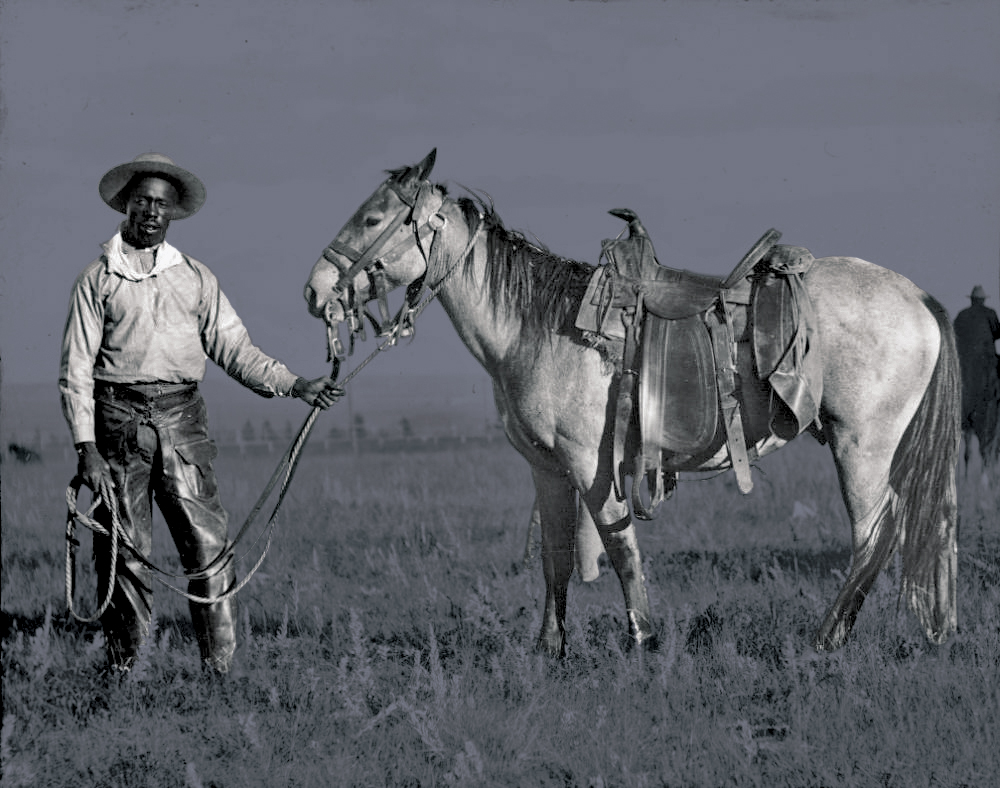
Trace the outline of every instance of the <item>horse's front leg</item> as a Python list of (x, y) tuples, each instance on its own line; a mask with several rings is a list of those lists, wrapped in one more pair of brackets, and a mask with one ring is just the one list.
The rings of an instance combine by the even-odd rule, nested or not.
[(546, 590), (546, 596), (540, 635), (537, 644), (538, 649), (552, 656), (561, 657), (565, 654), (565, 625), (568, 585), (574, 566), (574, 550), (576, 519), (576, 503), (575, 492), (565, 479), (535, 470), (536, 504), (540, 513), (542, 544), (542, 559)]
[(641, 558), (634, 525), (626, 505), (609, 496), (606, 500), (595, 506), (585, 498), (585, 502), (592, 507), (591, 512), (610, 562), (618, 575), (625, 601), (629, 633), (632, 644), (643, 649), (655, 648), (657, 642), (651, 619), (651, 615)]

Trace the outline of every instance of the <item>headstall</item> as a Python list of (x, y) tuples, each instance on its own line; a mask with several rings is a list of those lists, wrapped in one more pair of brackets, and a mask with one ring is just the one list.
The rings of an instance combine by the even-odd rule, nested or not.
[[(364, 317), (370, 321), (377, 336), (410, 336), (413, 332), (413, 314), (423, 289), (429, 261), (429, 249), (424, 246), (447, 222), (439, 212), (444, 200), (443, 195), (435, 207), (430, 204), (437, 192), (428, 181), (421, 181), (416, 190), (405, 188), (390, 178), (382, 185), (394, 191), (404, 205), (385, 230), (365, 250), (359, 251), (334, 239), (324, 250), (323, 257), (338, 269), (340, 275), (336, 288), (349, 331), (349, 354), (353, 353), (356, 335), (360, 335), (362, 342), (366, 339)], [(398, 259), (409, 250), (411, 242), (419, 249), (425, 261), (425, 272), (408, 286), (403, 304), (394, 319), (390, 317), (385, 265)], [(380, 320), (370, 313), (359, 298), (354, 283), (355, 276), (363, 272), (368, 278), (368, 291), (378, 303)], [(334, 301), (327, 303), (326, 312), (330, 357), (343, 357), (343, 345), (330, 319)], [(392, 246), (388, 246), (401, 227), (411, 225), (414, 232)], [(348, 268), (343, 264), (342, 257), (352, 262)]]

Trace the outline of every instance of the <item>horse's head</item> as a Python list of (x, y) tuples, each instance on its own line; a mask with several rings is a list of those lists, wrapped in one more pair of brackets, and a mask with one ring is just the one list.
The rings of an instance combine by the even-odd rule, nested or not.
[(427, 268), (429, 243), (444, 221), (438, 212), (444, 200), (443, 192), (426, 180), (437, 158), (435, 148), (417, 165), (394, 171), (360, 207), (327, 247), (313, 268), (304, 292), (310, 313), (325, 320), (332, 333), (331, 345), (339, 354), (340, 346), (335, 337), (337, 325), (346, 321), (352, 334), (363, 331), (363, 315), (375, 321), (363, 308), (368, 301), (378, 300), (383, 322), (389, 318), (385, 294), (396, 287), (421, 283)]

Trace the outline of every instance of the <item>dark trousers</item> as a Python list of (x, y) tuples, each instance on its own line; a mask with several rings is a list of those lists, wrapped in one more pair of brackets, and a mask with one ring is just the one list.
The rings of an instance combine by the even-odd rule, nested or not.
[[(221, 503), (212, 462), (218, 451), (208, 435), (206, 406), (195, 384), (136, 384), (131, 386), (98, 383), (95, 389), (97, 447), (111, 467), (121, 525), (138, 551), (147, 559), (151, 552), (153, 495), (168, 526), (186, 572), (206, 566), (228, 548), (228, 516)], [(148, 635), (152, 611), (151, 572), (128, 549), (121, 548), (115, 569), (117, 582), (112, 601), (102, 620), (111, 665), (128, 668)], [(228, 671), (235, 648), (234, 599), (210, 605), (190, 602), (190, 610), (203, 661), (221, 672)], [(206, 579), (189, 581), (188, 592), (199, 597), (213, 597), (232, 587), (236, 576), (231, 558), (223, 570)], [(104, 597), (111, 576), (109, 539), (95, 536), (94, 543), (99, 599)], [(102, 522), (111, 523), (110, 513), (103, 506), (96, 512)]]

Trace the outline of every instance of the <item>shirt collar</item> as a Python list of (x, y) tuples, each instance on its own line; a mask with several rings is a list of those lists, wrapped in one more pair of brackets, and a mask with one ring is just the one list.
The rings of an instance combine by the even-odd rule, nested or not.
[[(107, 270), (129, 280), (138, 282), (158, 274), (182, 262), (183, 258), (179, 251), (164, 240), (156, 246), (141, 250), (137, 250), (124, 241), (120, 229), (109, 241), (102, 245), (107, 261)], [(154, 255), (154, 267), (148, 272), (143, 272), (137, 262), (129, 258), (138, 252), (152, 251)]]

